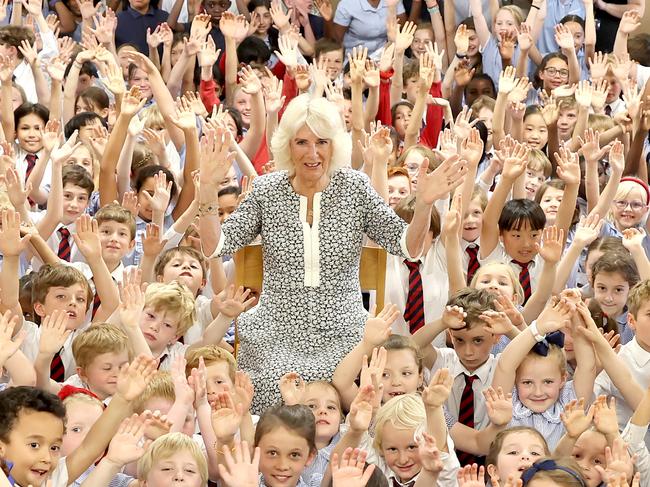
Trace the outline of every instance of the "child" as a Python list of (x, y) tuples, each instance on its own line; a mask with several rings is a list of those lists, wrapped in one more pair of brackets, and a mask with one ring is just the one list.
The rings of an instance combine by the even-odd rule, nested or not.
[(411, 194), (411, 186), (409, 173), (404, 167), (393, 167), (388, 169), (388, 203), (391, 208), (395, 209), (399, 202)]
[[(64, 457), (70, 455), (75, 449), (79, 448), (93, 426), (99, 419), (104, 411), (104, 405), (91, 391), (70, 386), (66, 386), (57, 394), (62, 401), (66, 411), (66, 430), (61, 447), (61, 453)], [(95, 467), (94, 463), (71, 485), (80, 486)]]
[(97, 421), (80, 446), (66, 457), (59, 456), (64, 434), (65, 409), (59, 398), (51, 394), (32, 387), (18, 387), (9, 389), (0, 393), (0, 445), (2, 462), (12, 462), (11, 476), (18, 485), (33, 485), (44, 486), (49, 478), (54, 485), (67, 485), (69, 480), (76, 479), (99, 458), (104, 451), (113, 435), (117, 432), (117, 426), (130, 412), (130, 404), (142, 391), (155, 369), (154, 361), (141, 356), (137, 358), (121, 372), (118, 382), (118, 392), (113, 398), (109, 406)]
[(596, 379), (594, 393), (598, 395), (603, 394), (616, 397), (616, 411), (621, 429), (623, 428), (631, 416), (636, 405), (626, 400), (625, 395), (629, 398), (630, 394), (625, 394), (625, 389), (621, 390), (620, 386), (632, 382), (638, 383), (642, 388), (650, 387), (650, 377), (645, 366), (650, 358), (650, 281), (644, 280), (632, 288), (627, 299), (628, 310), (627, 315), (628, 325), (634, 332), (633, 338), (619, 349), (618, 356), (624, 365), (618, 368), (622, 369), (631, 375), (631, 380), (618, 380), (619, 384), (614, 384), (615, 376), (611, 378), (609, 373), (603, 371)]
[[(131, 341), (137, 353), (145, 353), (159, 360), (161, 370), (168, 370), (177, 355), (184, 355), (187, 346), (177, 341), (193, 324), (195, 320), (195, 307), (194, 298), (189, 290), (183, 285), (174, 281), (168, 284), (156, 283), (148, 285), (143, 301), (139, 298), (125, 303), (120, 309), (120, 321)], [(131, 282), (124, 285), (134, 287)]]
[(139, 483), (133, 478), (120, 472), (124, 466), (137, 461), (137, 476), (142, 485), (171, 485), (179, 482), (188, 487), (204, 487), (208, 480), (208, 467), (204, 454), (192, 439), (181, 433), (170, 433), (160, 436), (150, 444), (145, 441), (145, 426), (146, 416), (141, 415), (129, 418), (123, 421), (117, 433), (112, 439), (107, 453), (86, 480), (84, 485), (95, 486), (112, 484), (133, 486)]
[(314, 57), (316, 60), (317, 64), (324, 63), (326, 72), (330, 80), (335, 81), (341, 77), (344, 59), (344, 50), (342, 44), (329, 38), (324, 37), (318, 40), (314, 47)]
[(584, 487), (586, 484), (579, 465), (571, 459), (563, 458), (556, 459), (548, 458), (539, 460), (538, 462), (522, 473), (523, 487), (537, 485), (544, 485), (556, 487)]
[(348, 447), (356, 447), (361, 444), (363, 449), (368, 452), (368, 463), (375, 464), (385, 474), (389, 481), (405, 483), (415, 480), (423, 470), (418, 453), (419, 445), (418, 437), (425, 431), (433, 437), (436, 445), (441, 445), (440, 460), (443, 466), (439, 475), (439, 485), (445, 485), (449, 482), (454, 482), (458, 468), (458, 461), (451, 451), (453, 444), (448, 438), (442, 406), (449, 391), (448, 376), (445, 371), (439, 371), (423, 395), (424, 399), (415, 394), (405, 394), (392, 398), (378, 410), (375, 419), (375, 435), (373, 440), (367, 433), (371, 418), (372, 404), (375, 389), (371, 386), (362, 389), (352, 405), (345, 433), (334, 451), (338, 453), (344, 451)]
[(538, 190), (545, 181), (550, 177), (552, 168), (550, 161), (542, 151), (538, 149), (530, 149), (528, 156), (528, 163), (526, 167), (524, 187), (525, 191), (525, 196), (527, 199), (534, 200)]
[[(510, 264), (518, 275), (524, 291), (524, 304), (538, 285), (542, 270), (539, 252), (539, 244), (546, 221), (545, 215), (539, 204), (526, 199), (516, 199), (506, 202), (507, 196), (514, 183), (524, 172), (526, 165), (526, 157), (528, 150), (517, 142), (509, 153), (510, 157), (505, 160), (502, 176), (485, 210), (481, 236), (480, 262), (495, 260)], [(576, 203), (569, 198), (564, 198), (560, 210), (562, 214), (573, 211)], [(576, 168), (577, 159), (567, 159), (562, 163), (568, 172)], [(557, 233), (557, 240), (563, 241), (565, 231), (561, 230)]]
[(494, 485), (495, 481), (502, 482), (512, 476), (516, 479), (520, 477), (522, 472), (528, 468), (538, 459), (551, 454), (544, 436), (536, 429), (524, 426), (517, 426), (508, 428), (498, 433), (490, 447), (490, 450), (485, 460), (488, 474)]
[(630, 291), (640, 280), (639, 272), (634, 261), (627, 251), (619, 253), (607, 253), (602, 255), (593, 265), (591, 272), (592, 279), (591, 284), (595, 299), (606, 316), (616, 320), (621, 343), (626, 344), (634, 337), (633, 329), (629, 327), (626, 305)]
[[(129, 346), (126, 334), (116, 326), (105, 323), (101, 323), (88, 328), (76, 336), (72, 342), (72, 352), (77, 373), (68, 378), (65, 384), (88, 389), (102, 401), (111, 397), (115, 392), (117, 378), (119, 371), (129, 360)], [(61, 390), (62, 385), (50, 379), (53, 355), (65, 344), (66, 335), (57, 330), (53, 323), (53, 319), (41, 324), (41, 341), (38, 359), (35, 363), (38, 378), (37, 385), (53, 393), (57, 393)]]
[[(522, 425), (536, 428), (546, 437), (550, 448), (554, 448), (564, 433), (564, 428), (560, 419), (560, 414), (568, 402), (579, 397), (589, 400), (592, 394), (595, 377), (595, 357), (591, 347), (585, 340), (574, 336), (574, 345), (577, 364), (573, 381), (566, 382), (566, 360), (561, 348), (556, 343), (563, 344), (563, 334), (548, 335), (565, 327), (573, 315), (576, 307), (564, 298), (555, 304), (547, 306), (534, 324), (530, 326), (509, 343), (499, 358), (492, 383), (493, 387), (501, 387), (505, 390), (513, 390), (513, 415), (512, 426)], [(535, 343), (541, 344), (534, 347)]]
[(340, 396), (337, 390), (331, 383), (323, 381), (316, 381), (305, 384), (297, 373), (289, 373), (284, 375), (280, 381), (280, 388), (284, 404), (288, 406), (302, 404), (308, 407), (314, 415), (316, 423), (315, 444), (317, 451), (314, 461), (304, 471), (301, 478), (308, 485), (320, 485), (327, 469), (332, 451), (340, 439), (339, 429), (343, 416)]
[(546, 146), (549, 139), (549, 130), (541, 109), (536, 105), (529, 105), (526, 109), (523, 120), (523, 142), (528, 148), (543, 150)]

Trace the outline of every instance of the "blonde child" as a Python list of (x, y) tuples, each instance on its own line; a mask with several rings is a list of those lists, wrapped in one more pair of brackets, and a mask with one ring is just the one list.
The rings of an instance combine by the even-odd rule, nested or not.
[(391, 480), (403, 483), (415, 480), (422, 471), (422, 466), (418, 452), (418, 438), (425, 431), (433, 437), (436, 445), (441, 445), (440, 460), (443, 466), (438, 478), (438, 485), (454, 485), (459, 463), (452, 451), (453, 443), (448, 436), (443, 407), (450, 391), (451, 381), (447, 370), (443, 369), (437, 372), (421, 397), (413, 393), (400, 395), (392, 398), (379, 409), (375, 417), (374, 439), (368, 435), (376, 393), (372, 385), (365, 386), (360, 390), (351, 407), (344, 433), (334, 452), (339, 454), (349, 447), (359, 447), (368, 452), (368, 462), (375, 465)]
[(538, 191), (544, 182), (550, 177), (552, 169), (551, 163), (546, 155), (540, 149), (531, 149), (528, 154), (528, 162), (526, 167), (524, 183), (525, 197), (526, 199), (535, 200)]
[(511, 341), (500, 356), (491, 386), (513, 391), (513, 417), (510, 426), (524, 425), (536, 428), (546, 437), (550, 448), (554, 448), (564, 433), (564, 428), (559, 417), (565, 405), (578, 397), (590, 399), (592, 395), (595, 377), (595, 356), (588, 342), (580, 337), (574, 335), (574, 345), (577, 361), (573, 381), (567, 382), (566, 360), (562, 351), (563, 335), (557, 332), (569, 324), (575, 310), (575, 305), (563, 298), (556, 303), (548, 305), (533, 324)]
[[(77, 388), (73, 386), (64, 386), (58, 394), (63, 403), (66, 413), (66, 430), (61, 447), (61, 454), (65, 456), (69, 455), (81, 445), (91, 428), (104, 412), (104, 404), (93, 393), (86, 389)], [(91, 465), (79, 478), (74, 481), (72, 485), (79, 486), (92, 471), (95, 465)]]
[(528, 469), (522, 473), (522, 487), (530, 487), (542, 485), (553, 487), (585, 487), (585, 480), (579, 465), (571, 459), (565, 458), (549, 458), (541, 459)]
[[(161, 436), (152, 442), (145, 440), (145, 417), (136, 415), (123, 421), (111, 442), (107, 454), (100, 462), (81, 487), (93, 487), (112, 484), (131, 487), (139, 485), (170, 485), (178, 483), (188, 487), (204, 487), (208, 480), (208, 469), (206, 460), (200, 449), (192, 439), (180, 433), (169, 433)], [(137, 461), (137, 478), (120, 473), (123, 466)]]
[(127, 336), (119, 327), (106, 323), (97, 324), (88, 328), (76, 336), (72, 342), (72, 352), (77, 373), (71, 376), (62, 384), (50, 379), (51, 372), (51, 350), (62, 348), (67, 338), (66, 330), (53, 326), (52, 320), (41, 324), (41, 351), (46, 353), (50, 360), (36, 360), (35, 365), (37, 373), (37, 386), (56, 394), (66, 385), (87, 389), (102, 401), (109, 399), (116, 391), (117, 378), (120, 370), (130, 359), (130, 350)]

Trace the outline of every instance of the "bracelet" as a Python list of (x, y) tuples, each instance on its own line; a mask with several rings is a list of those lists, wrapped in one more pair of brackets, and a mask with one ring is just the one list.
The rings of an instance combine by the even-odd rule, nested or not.
[[(217, 455), (225, 455), (224, 450), (224, 448), (219, 448), (218, 440), (215, 440), (213, 444), (213, 450), (215, 451)], [(235, 452), (235, 448), (234, 446), (230, 449), (229, 449), (231, 454)]]
[(217, 202), (210, 202), (208, 203), (200, 203), (198, 211), (200, 217), (201, 216), (214, 215), (218, 215), (219, 206)]
[(439, 6), (436, 4), (435, 6), (428, 8), (428, 13), (432, 16), (435, 14), (440, 13)]
[(545, 339), (545, 335), (540, 334), (535, 320), (528, 327), (533, 335), (534, 338), (538, 343), (543, 341)]
[(457, 52), (456, 51), (456, 56), (457, 58), (463, 60), (461, 59), (466, 59), (468, 58), (467, 54), (460, 54)]

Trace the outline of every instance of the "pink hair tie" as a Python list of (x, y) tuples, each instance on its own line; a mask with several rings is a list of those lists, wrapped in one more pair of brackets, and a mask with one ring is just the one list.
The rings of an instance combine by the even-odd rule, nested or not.
[(621, 178), (620, 182), (624, 182), (628, 181), (636, 183), (642, 187), (645, 193), (646, 197), (646, 206), (650, 204), (650, 189), (646, 183), (640, 179), (635, 177), (623, 177), (625, 178)]

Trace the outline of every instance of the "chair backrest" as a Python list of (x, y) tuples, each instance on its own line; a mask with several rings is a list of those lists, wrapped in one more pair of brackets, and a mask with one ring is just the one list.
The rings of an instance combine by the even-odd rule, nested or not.
[[(386, 268), (386, 251), (381, 247), (362, 247), (360, 267), (360, 282), (362, 290), (376, 290), (377, 311), (384, 307)], [(236, 270), (236, 285), (262, 291), (263, 267), (262, 246), (258, 244), (244, 247), (234, 254), (234, 258)]]

